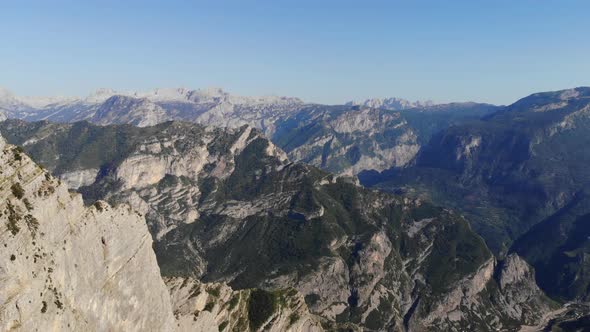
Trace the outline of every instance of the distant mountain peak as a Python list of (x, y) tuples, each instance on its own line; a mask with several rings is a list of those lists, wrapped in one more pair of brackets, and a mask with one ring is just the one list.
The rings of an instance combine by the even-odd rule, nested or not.
[(69, 105), (85, 104), (89, 107), (103, 103), (113, 96), (122, 96), (130, 98), (143, 99), (157, 103), (216, 104), (247, 106), (248, 107), (287, 107), (303, 105), (303, 101), (299, 98), (283, 96), (246, 96), (234, 95), (219, 87), (209, 87), (197, 89), (191, 89), (183, 87), (171, 88), (160, 88), (144, 91), (120, 91), (110, 88), (100, 88), (84, 97), (72, 97), (52, 96), (48, 97), (30, 96), (18, 96), (6, 88), (0, 87), (0, 107), (7, 110), (23, 110), (36, 111), (54, 107), (62, 107), (69, 108)]
[(346, 105), (357, 105), (375, 108), (389, 109), (394, 110), (400, 110), (419, 107), (427, 107), (435, 105), (434, 101), (429, 100), (423, 101), (411, 101), (401, 98), (392, 97), (388, 98), (375, 98), (367, 99), (361, 102), (353, 101), (347, 102)]

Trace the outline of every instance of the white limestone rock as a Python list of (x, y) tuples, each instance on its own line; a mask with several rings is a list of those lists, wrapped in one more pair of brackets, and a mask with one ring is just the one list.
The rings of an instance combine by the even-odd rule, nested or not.
[(89, 208), (84, 206), (80, 195), (69, 193), (67, 187), (48, 174), (12, 145), (7, 145), (0, 138), (0, 213), (0, 330), (35, 331), (172, 331), (175, 323), (167, 290), (161, 278), (152, 247), (152, 240), (143, 218), (124, 205), (114, 208), (103, 202), (98, 202)]

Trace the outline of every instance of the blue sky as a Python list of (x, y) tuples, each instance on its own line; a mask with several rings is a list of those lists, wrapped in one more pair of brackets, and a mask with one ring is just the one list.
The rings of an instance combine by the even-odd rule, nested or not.
[(469, 100), (505, 104), (533, 92), (561, 89), (590, 84), (590, 1), (499, 0), (495, 1), (329, 1), (245, 1), (33, 1), (0, 1), (0, 85), (22, 95), (84, 95), (102, 86), (125, 90), (141, 90), (159, 87), (221, 87), (233, 93), (245, 95), (283, 95), (296, 96), (308, 101), (335, 103), (370, 97), (396, 96), (411, 99), (432, 99), (440, 102)]

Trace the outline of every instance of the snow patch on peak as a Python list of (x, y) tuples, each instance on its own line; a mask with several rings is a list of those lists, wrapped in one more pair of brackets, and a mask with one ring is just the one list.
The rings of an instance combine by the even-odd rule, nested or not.
[(374, 108), (378, 108), (396, 110), (402, 110), (411, 108), (422, 107), (427, 107), (435, 105), (434, 101), (429, 100), (423, 101), (410, 101), (405, 99), (392, 97), (390, 98), (373, 98), (365, 100), (360, 102), (354, 101), (347, 102), (346, 105), (353, 106), (362, 106)]

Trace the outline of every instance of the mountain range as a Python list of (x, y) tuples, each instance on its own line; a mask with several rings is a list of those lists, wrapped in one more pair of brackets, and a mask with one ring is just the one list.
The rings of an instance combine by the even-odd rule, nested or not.
[(351, 101), (347, 102), (346, 105), (358, 105), (373, 108), (379, 108), (393, 110), (401, 110), (413, 108), (422, 108), (436, 105), (434, 102), (429, 100), (425, 101), (410, 101), (405, 99), (399, 98), (391, 97), (389, 98), (375, 98), (367, 99), (361, 102)]
[(450, 125), (477, 118), (496, 110), (496, 106), (486, 104), (462, 103), (435, 105), (428, 103), (405, 103), (392, 109), (387, 108), (388, 103), (382, 103), (380, 108), (356, 105), (345, 105), (335, 106), (305, 103), (299, 99), (287, 97), (242, 97), (232, 95), (220, 89), (187, 90), (189, 89), (159, 89), (148, 92), (118, 92), (108, 89), (99, 90), (85, 98), (19, 98), (5, 90), (0, 95), (0, 110), (6, 117), (32, 121), (47, 120), (53, 122), (89, 121), (98, 125), (115, 124), (132, 124), (138, 126), (149, 126), (168, 121), (188, 121), (211, 126), (236, 128), (246, 124), (259, 129), (288, 154), (292, 160), (305, 162), (339, 174), (353, 175), (365, 169), (385, 170), (393, 166), (405, 166), (415, 155), (423, 143), (427, 142), (432, 134)]
[[(157, 330), (241, 330), (498, 331), (580, 329), (590, 319), (589, 286), (588, 184), (590, 87), (530, 95), (507, 107), (473, 103), (416, 104), (404, 109), (388, 109), (385, 103), (334, 105), (308, 104), (291, 97), (234, 97), (220, 90), (157, 90), (153, 92), (120, 94), (103, 91), (83, 100), (66, 99), (39, 107), (18, 98), (2, 97), (1, 107), (8, 120), (0, 122), (0, 132), (10, 144), (2, 143), (2, 191), (3, 255), (10, 258), (0, 265), (3, 280), (9, 280), (1, 294), (13, 294), (4, 301), (0, 320), (4, 327), (43, 328), (49, 321), (85, 328), (104, 322), (106, 329), (142, 330), (158, 321)], [(73, 291), (64, 275), (88, 280), (90, 275), (105, 276), (97, 282), (114, 288), (83, 282)], [(93, 301), (109, 301), (113, 305), (98, 312), (84, 300), (99, 287)], [(137, 294), (139, 310), (127, 310), (121, 294)], [(123, 289), (130, 279), (155, 290), (150, 296), (140, 288)], [(16, 285), (31, 279), (30, 295)], [(92, 257), (93, 265), (76, 263), (76, 257)], [(35, 253), (50, 259), (36, 266)], [(122, 315), (112, 319), (112, 309)], [(123, 328), (121, 321), (135, 322)], [(82, 243), (95, 243), (100, 250)], [(146, 266), (142, 275), (137, 267)]]
[[(116, 126), (99, 127), (86, 123), (60, 124), (5, 121), (2, 131), (10, 141), (18, 142), (38, 161), (83, 195), (89, 204), (99, 199), (115, 204), (127, 204), (144, 216), (155, 242), (154, 247), (162, 275), (166, 278), (189, 278), (209, 283), (224, 283), (236, 289), (260, 288), (281, 289), (292, 287), (302, 294), (309, 309), (326, 328), (411, 329), (446, 330), (450, 328), (509, 329), (536, 321), (554, 305), (537, 287), (527, 264), (515, 255), (499, 264), (462, 217), (428, 203), (369, 191), (356, 185), (353, 179), (337, 178), (311, 166), (290, 162), (281, 151), (254, 129), (245, 126), (235, 130), (209, 128), (187, 123), (169, 122), (152, 127)], [(512, 291), (525, 287), (528, 293), (526, 302), (516, 301)], [(489, 317), (478, 322), (472, 317)]]
[(421, 198), (462, 211), (467, 217), (476, 231), (482, 235), (492, 250), (501, 256), (511, 252), (519, 253), (535, 266), (538, 279), (550, 294), (569, 299), (588, 300), (588, 244), (587, 216), (589, 207), (587, 189), (590, 182), (590, 171), (587, 166), (590, 159), (590, 151), (587, 147), (590, 142), (590, 88), (578, 88), (569, 90), (535, 94), (522, 99), (504, 109), (471, 123), (451, 127), (435, 135), (416, 157), (411, 166), (404, 169), (393, 169), (380, 173), (369, 171), (359, 176), (364, 184)]

